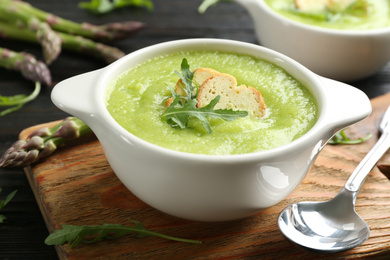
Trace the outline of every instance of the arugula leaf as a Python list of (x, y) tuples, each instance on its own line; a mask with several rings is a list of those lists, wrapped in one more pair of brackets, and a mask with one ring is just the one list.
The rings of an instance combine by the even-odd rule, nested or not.
[(336, 133), (328, 143), (333, 145), (340, 144), (358, 144), (362, 143), (366, 141), (372, 137), (372, 133), (368, 133), (365, 137), (361, 138), (355, 139), (354, 140), (349, 138), (344, 131), (344, 130), (339, 131), (341, 132)]
[[(0, 203), (0, 210), (4, 208), (11, 200), (15, 195), (17, 191), (18, 190), (16, 190), (12, 192), (6, 196), (5, 200), (1, 200)], [(0, 223), (4, 223), (2, 222), (7, 218), (3, 215), (0, 215)], [(1, 187), (0, 189), (0, 193), (2, 191)]]
[(128, 235), (141, 238), (151, 236), (160, 237), (165, 239), (188, 243), (201, 244), (202, 242), (197, 240), (193, 240), (169, 236), (146, 229), (139, 221), (129, 220), (137, 224), (134, 226), (128, 226), (117, 224), (110, 224), (104, 223), (101, 225), (83, 225), (79, 226), (75, 225), (62, 225), (62, 230), (56, 230), (45, 239), (45, 244), (50, 245), (61, 245), (65, 243), (69, 243), (72, 248), (80, 243), (95, 243), (100, 241), (105, 238), (108, 239), (113, 239)]
[(18, 110), (22, 108), (24, 104), (25, 104), (33, 100), (39, 95), (41, 88), (40, 82), (36, 82), (34, 91), (29, 95), (27, 96), (23, 94), (16, 95), (12, 96), (1, 96), (0, 94), (0, 106), (14, 106), (12, 107), (4, 110), (0, 112), (0, 116), (4, 116), (10, 113)]
[(197, 100), (191, 100), (187, 102), (181, 107), (176, 106), (180, 99), (180, 95), (178, 95), (170, 106), (166, 110), (162, 115), (162, 117), (166, 118), (168, 123), (173, 127), (179, 126), (182, 129), (186, 128), (187, 124), (191, 117), (195, 117), (199, 119), (209, 134), (211, 133), (211, 127), (206, 117), (210, 117), (218, 119), (223, 119), (231, 121), (241, 117), (244, 117), (248, 115), (248, 112), (244, 111), (234, 111), (231, 109), (222, 109), (214, 110), (215, 105), (219, 102), (220, 96), (215, 97), (208, 105), (200, 108), (196, 108)]
[(359, 17), (367, 16), (369, 12), (369, 6), (370, 4), (365, 0), (357, 0), (347, 7), (344, 11), (346, 13), (355, 16), (361, 16)]
[(180, 74), (180, 72), (175, 71), (175, 72), (181, 79), (184, 85), (182, 85), (182, 87), (186, 94), (186, 97), (182, 97), (187, 101), (196, 98), (197, 94), (197, 91), (195, 94), (194, 91), (196, 87), (191, 84), (194, 82), (192, 82), (194, 75), (195, 71), (193, 72), (191, 72), (190, 67), (186, 59), (185, 58), (182, 60), (181, 67), (182, 74)]
[[(174, 128), (178, 127), (182, 129), (186, 128), (191, 117), (197, 117), (210, 135), (211, 131), (211, 127), (208, 121), (207, 117), (210, 117), (218, 119), (222, 119), (231, 121), (241, 117), (244, 117), (248, 115), (248, 111), (235, 111), (231, 109), (219, 109), (215, 110), (214, 108), (220, 99), (219, 95), (214, 98), (208, 105), (200, 108), (197, 107), (197, 90), (194, 94), (195, 86), (191, 83), (195, 72), (191, 72), (187, 61), (184, 57), (181, 64), (181, 69), (182, 73), (175, 71), (179, 76), (183, 83), (182, 87), (186, 94), (185, 98), (178, 94), (171, 88), (171, 92), (174, 99), (168, 108), (162, 113), (161, 117), (164, 119)], [(184, 98), (185, 102), (182, 101)]]
[(300, 10), (293, 8), (295, 9), (289, 9), (290, 12), (301, 17), (305, 17), (311, 19), (313, 19), (319, 21), (328, 21), (331, 19), (332, 15), (332, 13), (327, 10), (322, 12), (304, 12)]
[(115, 9), (123, 8), (129, 6), (141, 7), (145, 7), (150, 10), (154, 9), (153, 8), (153, 4), (151, 0), (90, 0), (90, 2), (80, 2), (79, 5), (80, 8), (89, 10), (91, 12), (98, 14), (102, 14), (110, 12), (114, 10)]

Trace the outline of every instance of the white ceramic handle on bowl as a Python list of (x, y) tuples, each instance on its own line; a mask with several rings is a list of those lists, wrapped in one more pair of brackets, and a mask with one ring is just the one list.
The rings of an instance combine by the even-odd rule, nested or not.
[(323, 84), (325, 86), (327, 98), (327, 107), (328, 126), (336, 132), (341, 129), (352, 124), (357, 122), (366, 117), (371, 113), (372, 109), (370, 101), (366, 94), (360, 90), (356, 88), (341, 82), (319, 76), (318, 76), (320, 80)]
[(94, 103), (94, 99), (93, 95), (98, 93), (92, 89), (98, 87), (99, 76), (104, 69), (100, 69), (93, 71), (89, 72), (76, 76), (70, 78), (60, 82), (56, 85), (51, 94), (51, 98), (54, 104), (62, 110), (70, 114), (78, 117), (84, 121), (88, 121), (88, 117), (93, 116), (95, 113), (96, 107)]

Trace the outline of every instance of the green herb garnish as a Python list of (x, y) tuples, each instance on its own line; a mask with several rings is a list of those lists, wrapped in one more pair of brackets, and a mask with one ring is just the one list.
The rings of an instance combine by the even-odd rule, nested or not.
[(50, 245), (61, 245), (65, 243), (69, 243), (72, 248), (80, 243), (95, 243), (100, 241), (105, 238), (108, 239), (113, 239), (127, 235), (141, 238), (151, 236), (159, 237), (165, 239), (188, 243), (201, 244), (202, 242), (197, 240), (193, 240), (174, 237), (151, 231), (145, 228), (139, 221), (130, 220), (136, 224), (135, 226), (128, 226), (117, 224), (109, 224), (105, 223), (101, 225), (84, 225), (80, 226), (74, 225), (62, 225), (62, 230), (56, 230), (45, 239), (45, 244)]
[(356, 139), (350, 139), (343, 130), (341, 130), (332, 137), (332, 138), (328, 143), (333, 145), (338, 144), (358, 144), (362, 143), (366, 141), (373, 136), (371, 133), (368, 133), (365, 137)]
[(291, 8), (289, 11), (297, 15), (320, 21), (332, 21), (340, 18), (340, 15), (347, 15), (360, 17), (367, 16), (370, 10), (370, 4), (365, 0), (358, 0), (345, 7), (340, 6), (336, 1), (329, 4), (324, 11), (318, 12), (304, 12), (296, 8)]
[(5, 115), (18, 110), (22, 108), (24, 104), (25, 104), (33, 100), (37, 97), (40, 92), (41, 88), (40, 82), (36, 82), (34, 91), (29, 95), (27, 96), (23, 94), (16, 95), (12, 96), (1, 96), (0, 94), (0, 106), (11, 106), (11, 108), (6, 109), (0, 112), (0, 116), (5, 116)]
[(90, 2), (83, 2), (79, 3), (79, 7), (83, 9), (86, 9), (94, 13), (98, 14), (102, 14), (110, 12), (116, 9), (122, 8), (130, 6), (139, 7), (145, 7), (150, 10), (154, 9), (153, 8), (153, 4), (151, 0), (90, 0)]
[(344, 11), (344, 13), (355, 16), (361, 16), (359, 17), (367, 16), (369, 12), (370, 8), (369, 3), (365, 0), (357, 0), (347, 7)]
[(208, 105), (200, 108), (196, 107), (197, 101), (198, 86), (194, 86), (192, 83), (194, 72), (191, 72), (187, 61), (184, 57), (181, 64), (181, 69), (182, 73), (175, 71), (178, 74), (182, 81), (182, 87), (187, 96), (182, 96), (178, 94), (172, 89), (171, 89), (173, 100), (169, 107), (165, 110), (161, 116), (164, 119), (174, 128), (179, 128), (183, 129), (187, 127), (189, 120), (193, 117), (198, 118), (209, 134), (211, 133), (211, 127), (208, 121), (207, 117), (232, 121), (238, 118), (244, 117), (248, 115), (248, 111), (235, 111), (231, 109), (214, 109), (220, 98), (218, 94)]
[[(0, 210), (4, 208), (10, 201), (15, 195), (17, 191), (18, 190), (16, 190), (12, 192), (6, 196), (5, 200), (1, 200), (0, 203)], [(7, 218), (4, 215), (0, 214), (0, 223), (4, 223), (2, 222)], [(0, 193), (2, 189), (0, 187)]]

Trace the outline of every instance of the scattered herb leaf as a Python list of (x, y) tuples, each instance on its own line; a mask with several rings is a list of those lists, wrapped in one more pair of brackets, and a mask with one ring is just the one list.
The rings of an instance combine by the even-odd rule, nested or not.
[[(0, 203), (0, 210), (4, 208), (11, 200), (15, 195), (17, 191), (18, 190), (16, 190), (12, 192), (6, 196), (5, 200), (1, 200)], [(0, 223), (4, 223), (2, 222), (7, 218), (4, 215), (0, 214)], [(0, 193), (2, 189), (0, 187)]]
[(372, 137), (372, 135), (373, 134), (369, 133), (364, 137), (356, 139), (350, 139), (342, 129), (340, 132), (336, 133), (328, 143), (333, 145), (338, 144), (358, 144), (362, 143), (366, 141)]
[(234, 0), (203, 0), (203, 2), (201, 4), (198, 8), (198, 12), (202, 14), (205, 13), (206, 10), (210, 7), (215, 5), (220, 2), (231, 2)]
[(62, 230), (56, 230), (45, 239), (45, 244), (50, 245), (61, 245), (65, 243), (69, 243), (72, 248), (80, 243), (95, 243), (100, 241), (105, 238), (108, 239), (113, 239), (128, 235), (141, 238), (151, 236), (159, 237), (165, 239), (189, 243), (200, 244), (203, 242), (196, 240), (186, 239), (175, 237), (170, 236), (159, 233), (147, 229), (138, 221), (130, 220), (136, 224), (135, 226), (128, 226), (117, 224), (109, 224), (105, 223), (101, 225), (84, 225), (80, 226), (74, 225), (62, 225)]
[[(238, 118), (247, 116), (249, 112), (243, 111), (235, 111), (231, 109), (214, 109), (220, 98), (220, 96), (215, 97), (208, 105), (200, 108), (196, 108), (197, 102), (196, 98), (197, 96), (197, 90), (194, 94), (195, 87), (192, 83), (194, 73), (190, 71), (190, 67), (186, 59), (184, 58), (181, 64), (181, 68), (182, 74), (176, 71), (183, 83), (182, 87), (187, 96), (183, 96), (176, 94), (174, 90), (171, 89), (173, 100), (169, 107), (165, 110), (161, 116), (163, 118), (174, 128), (178, 127), (182, 129), (186, 128), (191, 117), (197, 117), (210, 135), (211, 131), (211, 127), (208, 121), (207, 117), (232, 121)], [(183, 98), (185, 102), (182, 101)]]
[(8, 114), (18, 110), (22, 108), (24, 104), (25, 104), (33, 100), (37, 97), (40, 92), (41, 88), (40, 82), (36, 82), (34, 91), (29, 95), (25, 96), (27, 95), (22, 94), (11, 96), (1, 96), (0, 94), (0, 106), (13, 106), (0, 112), (0, 116), (4, 116)]
[(153, 10), (153, 4), (151, 0), (90, 0), (90, 2), (80, 2), (79, 5), (80, 8), (89, 10), (90, 12), (98, 14), (102, 14), (110, 12), (114, 10), (114, 9), (118, 9), (130, 6), (139, 7), (145, 7), (149, 10)]

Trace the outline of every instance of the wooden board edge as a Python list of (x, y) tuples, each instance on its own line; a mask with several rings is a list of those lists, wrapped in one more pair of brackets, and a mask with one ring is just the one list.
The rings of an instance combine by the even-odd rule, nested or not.
[[(38, 193), (38, 189), (34, 189), (33, 187), (37, 187), (37, 183), (35, 181), (32, 177), (33, 176), (31, 166), (28, 166), (23, 168), (24, 171), (31, 188), (32, 188), (33, 193), (38, 205), (41, 215), (42, 216), (49, 234), (50, 233), (54, 232), (54, 227), (49, 224), (51, 223), (49, 220), (47, 214), (45, 214), (46, 211), (44, 207), (43, 208), (44, 203), (41, 199)], [(66, 258), (64, 258), (64, 255), (58, 245), (54, 245), (57, 254), (60, 260), (66, 260)], [(43, 124), (46, 125), (48, 124)]]

